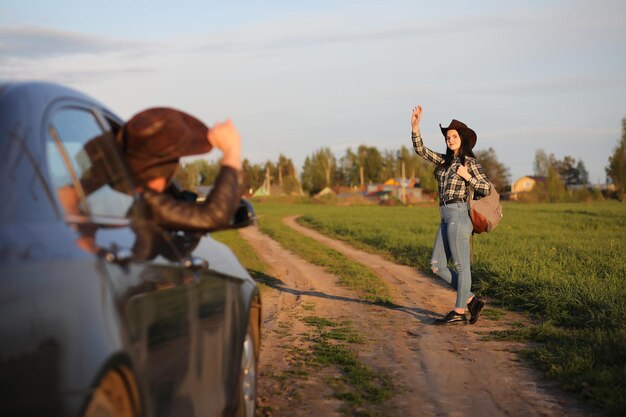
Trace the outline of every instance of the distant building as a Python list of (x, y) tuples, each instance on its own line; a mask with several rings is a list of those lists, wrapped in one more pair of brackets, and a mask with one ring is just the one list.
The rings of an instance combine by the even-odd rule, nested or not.
[(537, 183), (546, 183), (546, 177), (536, 176), (523, 176), (514, 182), (511, 188), (511, 194), (510, 199), (514, 200), (518, 199), (520, 193), (528, 192), (533, 190)]
[(276, 196), (285, 195), (281, 188), (276, 184), (272, 184), (268, 187), (265, 183), (255, 191), (252, 194), (253, 197), (259, 197)]
[(371, 184), (367, 185), (366, 194), (367, 197), (381, 201), (387, 200), (393, 198), (403, 202), (403, 195), (404, 195), (406, 203), (411, 204), (420, 202), (429, 201), (429, 198), (423, 195), (421, 185), (419, 179), (416, 178), (404, 179), (404, 187), (402, 187), (403, 181), (401, 178), (390, 178), (382, 184)]
[(335, 196), (337, 195), (335, 191), (328, 187), (325, 187), (325, 188), (315, 195), (314, 198), (319, 198), (327, 196)]

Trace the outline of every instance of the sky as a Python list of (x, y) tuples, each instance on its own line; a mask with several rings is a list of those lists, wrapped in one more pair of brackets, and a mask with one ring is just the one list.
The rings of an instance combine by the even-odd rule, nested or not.
[[(151, 0), (92, 2), (69, 0), (0, 0), (0, 80), (43, 80), (64, 84), (94, 97), (124, 119), (150, 106), (170, 106), (189, 112), (209, 125), (231, 117), (242, 136), (244, 157), (255, 163), (276, 160), (281, 152), (301, 168), (306, 157), (322, 147), (329, 147), (338, 158), (362, 144), (386, 151), (411, 146), (410, 109), (420, 103), (424, 109), (421, 130), (426, 145), (437, 152), (446, 151), (439, 124), (447, 126), (454, 117), (466, 123), (478, 133), (477, 149), (493, 148), (499, 160), (510, 168), (511, 180), (533, 173), (534, 153), (540, 149), (561, 159), (568, 155), (584, 162), (592, 183), (605, 183), (605, 167), (621, 136), (621, 121), (626, 115), (626, 4), (623, 0), (429, 1), (255, 1)], [(205, 157), (215, 161), (217, 150)]]

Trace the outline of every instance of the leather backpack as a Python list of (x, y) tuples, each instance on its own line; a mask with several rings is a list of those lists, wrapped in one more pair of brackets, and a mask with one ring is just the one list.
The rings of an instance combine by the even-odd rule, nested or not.
[(485, 232), (489, 232), (497, 226), (503, 216), (503, 208), (500, 200), (500, 196), (493, 183), (490, 182), (490, 193), (486, 196), (478, 200), (473, 200), (474, 189), (470, 186), (470, 197), (468, 201), (468, 206), (471, 219), (473, 226), (473, 233), (478, 234)]

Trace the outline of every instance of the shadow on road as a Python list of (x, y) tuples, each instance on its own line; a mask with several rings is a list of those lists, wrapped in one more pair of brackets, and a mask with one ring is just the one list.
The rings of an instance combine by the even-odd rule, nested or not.
[(441, 316), (441, 314), (428, 310), (416, 307), (409, 307), (400, 305), (393, 303), (383, 303), (364, 300), (357, 298), (353, 298), (328, 294), (320, 291), (310, 290), (300, 290), (286, 286), (284, 282), (280, 279), (256, 270), (248, 270), (255, 281), (268, 286), (279, 291), (291, 294), (297, 297), (305, 296), (314, 297), (361, 304), (376, 306), (391, 310), (405, 313), (422, 323), (432, 323), (433, 319)]

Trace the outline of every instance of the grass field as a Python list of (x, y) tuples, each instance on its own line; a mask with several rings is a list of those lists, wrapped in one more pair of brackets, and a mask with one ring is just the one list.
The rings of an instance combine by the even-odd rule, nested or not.
[[(505, 216), (495, 232), (474, 236), (473, 289), (491, 298), (492, 302), (508, 308), (528, 311), (533, 319), (533, 326), (498, 336), (540, 342), (524, 355), (567, 389), (577, 392), (610, 415), (626, 415), (626, 205), (614, 202), (585, 204), (505, 204)], [(278, 224), (278, 219), (289, 214), (302, 214), (302, 223), (371, 251), (385, 254), (397, 262), (413, 266), (429, 273), (429, 258), (439, 219), (437, 207), (398, 207), (358, 206), (344, 207), (309, 204), (281, 204), (265, 202), (255, 204), (262, 229), (281, 240), (297, 244), (298, 239)], [(318, 249), (310, 253), (313, 260), (316, 256)]]

